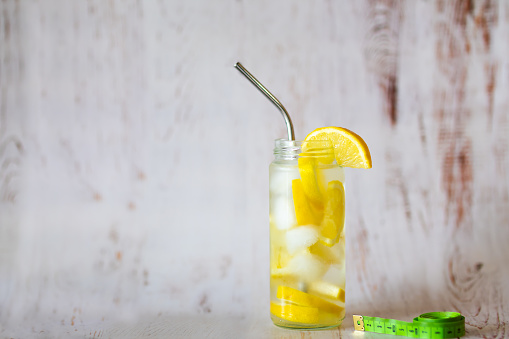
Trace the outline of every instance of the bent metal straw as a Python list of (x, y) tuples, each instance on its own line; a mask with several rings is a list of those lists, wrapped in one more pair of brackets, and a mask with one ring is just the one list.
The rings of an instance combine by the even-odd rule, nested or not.
[(288, 113), (280, 101), (264, 86), (245, 68), (238, 61), (235, 65), (236, 68), (267, 97), (272, 103), (278, 107), (282, 114), (285, 120), (286, 125), (288, 134), (288, 140), (295, 140), (294, 130), (292, 122)]

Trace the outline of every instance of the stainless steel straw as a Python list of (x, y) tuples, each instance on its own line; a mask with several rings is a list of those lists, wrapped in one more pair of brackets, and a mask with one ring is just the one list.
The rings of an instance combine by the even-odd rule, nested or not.
[(281, 112), (285, 120), (286, 125), (288, 134), (288, 140), (295, 140), (294, 130), (292, 122), (288, 113), (280, 101), (264, 86), (245, 68), (238, 62), (237, 62), (235, 66), (245, 77), (249, 80), (275, 105), (276, 105)]

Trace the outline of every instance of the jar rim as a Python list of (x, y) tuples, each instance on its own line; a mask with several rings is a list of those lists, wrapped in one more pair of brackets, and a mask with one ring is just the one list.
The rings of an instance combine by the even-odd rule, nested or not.
[(334, 155), (334, 150), (332, 142), (329, 140), (290, 140), (281, 138), (275, 140), (274, 155), (280, 155), (293, 157), (312, 156), (314, 157), (319, 156), (327, 156)]
[(333, 143), (329, 140), (290, 140), (282, 138), (278, 138), (280, 139), (275, 139), (275, 146), (276, 148), (281, 147), (299, 147), (306, 146), (316, 148), (333, 148)]

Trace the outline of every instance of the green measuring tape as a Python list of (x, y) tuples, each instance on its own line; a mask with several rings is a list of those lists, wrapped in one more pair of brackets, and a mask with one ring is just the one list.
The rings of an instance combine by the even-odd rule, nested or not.
[(377, 333), (411, 337), (412, 338), (427, 338), (431, 339), (454, 338), (460, 337), (465, 335), (465, 319), (460, 313), (454, 312), (429, 312), (421, 315), (413, 319), (412, 323), (392, 319), (388, 319), (373, 317), (368, 317), (356, 315), (353, 316), (355, 330), (373, 332)]

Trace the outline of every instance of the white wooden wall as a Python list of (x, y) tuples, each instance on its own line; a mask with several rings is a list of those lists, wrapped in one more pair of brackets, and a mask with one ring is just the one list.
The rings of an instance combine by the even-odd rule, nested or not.
[[(0, 2), (0, 337), (93, 337), (161, 335), (167, 337), (347, 337), (352, 334), (351, 313), (408, 320), (426, 311), (456, 310), (466, 316), (468, 337), (509, 337), (509, 81), (509, 1), (376, 1), (206, 0), (126, 1), (4, 0)], [(286, 135), (281, 113), (232, 67), (239, 60), (284, 103), (292, 117), (298, 139), (318, 127), (336, 125), (357, 131), (370, 147), (374, 165), (372, 170), (347, 170), (347, 320), (341, 331), (313, 332), (284, 331), (271, 326), (268, 311), (268, 166), (272, 159), (273, 140)]]

